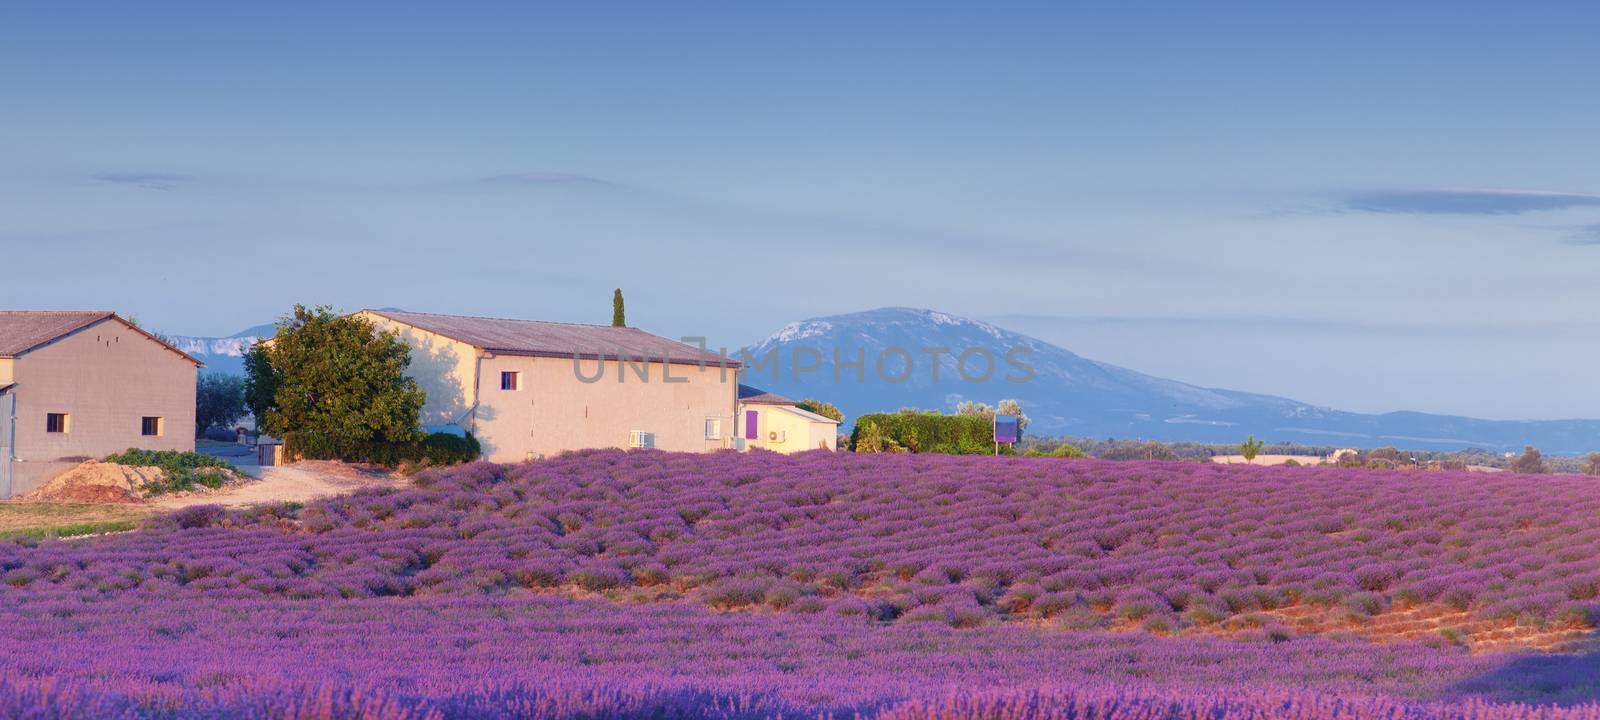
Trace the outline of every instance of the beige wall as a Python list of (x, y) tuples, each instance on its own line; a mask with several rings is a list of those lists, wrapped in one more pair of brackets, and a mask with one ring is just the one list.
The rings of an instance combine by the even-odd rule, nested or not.
[[(10, 494), (20, 494), (32, 489), (74, 458), (102, 456), (131, 448), (193, 451), (197, 365), (114, 318), (95, 324), (15, 359), (12, 365), (15, 398), (15, 457)], [(141, 419), (147, 415), (163, 418), (163, 434), (153, 437), (141, 435)], [(68, 433), (47, 433), (47, 413), (69, 414)]]
[[(413, 348), (409, 373), (426, 393), (426, 402), (421, 412), (420, 423), (427, 425), (455, 423), (476, 402), (477, 394), (476, 388), (478, 351), (471, 345), (412, 327), (366, 311), (357, 313), (382, 331), (394, 331)], [(470, 429), (470, 417), (460, 423)]]
[[(711, 366), (653, 363), (644, 364), (648, 380), (641, 380), (633, 367), (627, 368), (620, 383), (617, 362), (607, 362), (601, 379), (591, 383), (580, 381), (571, 358), (538, 358), (501, 355), (481, 359), (482, 385), (474, 432), (491, 461), (514, 461), (576, 449), (600, 447), (627, 447), (631, 430), (653, 432), (657, 450), (703, 452), (731, 447), (738, 371)], [(501, 372), (520, 372), (518, 390), (501, 390)], [(720, 426), (720, 438), (706, 439), (705, 420), (716, 419)], [(586, 377), (595, 376), (598, 361), (585, 361), (580, 368)], [(673, 382), (665, 382), (663, 372), (670, 366)]]
[[(635, 365), (628, 367), (620, 383), (617, 362), (606, 362), (601, 379), (588, 384), (579, 379), (572, 359), (487, 354), (469, 345), (369, 313), (361, 313), (383, 331), (393, 330), (414, 349), (408, 373), (428, 395), (422, 414), (423, 424), (444, 424), (466, 416), (458, 424), (478, 438), (487, 459), (498, 462), (520, 462), (530, 457), (551, 456), (563, 451), (599, 447), (628, 447), (631, 431), (653, 432), (657, 450), (703, 452), (732, 447), (738, 376), (737, 370), (678, 364), (671, 365), (672, 382), (664, 382), (665, 363), (645, 363), (648, 381), (640, 381)], [(502, 371), (520, 372), (518, 390), (501, 390)], [(720, 424), (720, 438), (705, 438), (705, 420), (716, 419)], [(585, 377), (595, 376), (597, 361), (583, 361), (581, 370)]]
[[(798, 414), (784, 410), (782, 406), (763, 404), (740, 405), (740, 437), (744, 437), (743, 423), (748, 411), (755, 411), (757, 415), (757, 438), (746, 441), (748, 448), (760, 448), (783, 453), (793, 453), (822, 448), (835, 451), (837, 443), (837, 424), (817, 422)], [(772, 436), (776, 432), (782, 440), (774, 440)]]
[(0, 358), (0, 387), (11, 383), (13, 375), (13, 359), (7, 358)]

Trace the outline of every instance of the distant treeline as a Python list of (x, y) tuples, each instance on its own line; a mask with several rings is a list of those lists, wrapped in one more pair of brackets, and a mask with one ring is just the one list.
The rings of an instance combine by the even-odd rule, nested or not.
[[(1542, 456), (1534, 449), (1530, 458), (1528, 450), (1510, 455), (1479, 448), (1470, 448), (1457, 451), (1432, 451), (1383, 447), (1366, 449), (1356, 448), (1355, 455), (1341, 458), (1341, 464), (1350, 465), (1401, 467), (1409, 465), (1454, 467), (1479, 466), (1518, 471), (1600, 474), (1600, 453), (1584, 457), (1560, 457)], [(1063, 445), (1072, 445), (1094, 458), (1113, 460), (1186, 460), (1208, 462), (1214, 457), (1240, 455), (1240, 445), (1120, 439), (1100, 439), (1068, 436), (1064, 437), (1025, 437), (1018, 450), (1050, 454)], [(1348, 446), (1312, 445), (1281, 443), (1266, 443), (1259, 451), (1261, 455), (1305, 456), (1311, 465)]]

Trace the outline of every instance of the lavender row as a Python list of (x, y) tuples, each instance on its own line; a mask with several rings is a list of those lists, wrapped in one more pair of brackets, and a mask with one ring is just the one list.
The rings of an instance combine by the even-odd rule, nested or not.
[(1589, 478), (1055, 460), (811, 453), (799, 456), (598, 451), (516, 466), (477, 464), (425, 474), (415, 489), (366, 492), (305, 507), (228, 513), (202, 507), (169, 519), (166, 528), (88, 543), (0, 547), (0, 581), (29, 595), (69, 597), (81, 602), (124, 593), (163, 597), (202, 594), (233, 598), (347, 598), (380, 596), (487, 595), (555, 588), (623, 596), (686, 597), (720, 609), (756, 607), (801, 614), (821, 612), (968, 626), (1016, 618), (1044, 619), (1069, 627), (1097, 627), (1113, 615), (1168, 631), (1292, 605), (1310, 605), (1336, 621), (1356, 623), (1397, 606), (1428, 604), (1534, 625), (1592, 626), (1600, 590), (1600, 527), (1586, 520), (1600, 513), (1600, 487)]
[(1475, 718), (1484, 720), (1600, 718), (1600, 706), (1585, 704), (1565, 708), (1498, 702), (1523, 688), (1540, 687), (1549, 695), (1518, 698), (1532, 702), (1563, 701), (1593, 690), (1595, 662), (1548, 669), (1533, 676), (1513, 671), (1519, 656), (1479, 656), (1406, 644), (1380, 646), (1317, 639), (1256, 643), (1132, 634), (1042, 633), (1016, 626), (958, 629), (932, 624), (883, 624), (855, 618), (712, 612), (690, 602), (635, 605), (544, 596), (517, 598), (369, 598), (335, 602), (198, 598), (187, 602), (131, 597), (84, 605), (45, 600), (0, 609), (0, 717), (241, 717), (464, 718), (494, 716), (537, 718), (795, 718), (844, 717), (945, 720), (972, 718)]

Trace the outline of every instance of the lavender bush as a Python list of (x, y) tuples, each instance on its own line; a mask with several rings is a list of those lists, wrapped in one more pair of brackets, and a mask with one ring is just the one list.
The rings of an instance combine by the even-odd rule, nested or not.
[[(1313, 607), (1358, 620), (1420, 605), (1539, 625), (1587, 626), (1600, 584), (1600, 489), (1589, 478), (901, 455), (808, 454), (797, 456), (595, 451), (512, 467), (480, 463), (424, 473), (414, 489), (370, 491), (300, 507), (202, 508), (164, 517), (144, 531), (84, 541), (16, 541), (0, 548), (0, 714), (25, 717), (479, 717), (834, 717), (943, 718), (1011, 717), (1600, 718), (1597, 706), (1536, 707), (1488, 701), (1579, 702), (1595, 697), (1595, 664), (1579, 659), (1518, 673), (1532, 655), (1470, 655), (1444, 636), (1436, 646), (1309, 637), (1271, 613)], [(1228, 622), (1244, 628), (1233, 641), (1206, 636)]]

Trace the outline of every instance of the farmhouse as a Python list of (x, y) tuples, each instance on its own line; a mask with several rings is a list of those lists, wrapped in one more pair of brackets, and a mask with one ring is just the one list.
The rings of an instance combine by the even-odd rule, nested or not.
[(79, 461), (132, 448), (193, 451), (197, 375), (200, 362), (108, 311), (0, 311), (0, 498), (26, 493)]
[(746, 448), (762, 448), (783, 453), (792, 453), (815, 449), (836, 450), (839, 422), (798, 407), (794, 400), (747, 385), (739, 385), (740, 436)]
[(734, 447), (739, 363), (724, 356), (634, 328), (459, 316), (386, 310), (362, 310), (359, 314), (381, 330), (396, 332), (412, 349), (409, 373), (428, 394), (421, 416), (424, 427), (455, 426), (476, 436), (487, 460), (512, 463), (569, 450), (600, 447), (651, 447), (672, 451), (704, 452)]

